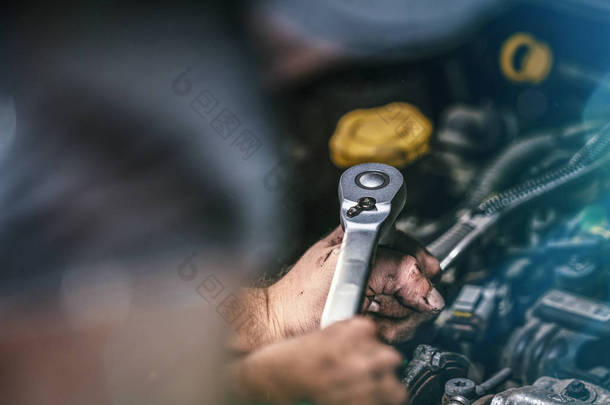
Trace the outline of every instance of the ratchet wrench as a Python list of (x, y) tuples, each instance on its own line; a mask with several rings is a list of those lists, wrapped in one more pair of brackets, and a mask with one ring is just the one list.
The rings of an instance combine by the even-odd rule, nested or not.
[(341, 248), (334, 274), (321, 319), (321, 327), (323, 328), (335, 322), (353, 317), (359, 311), (378, 243), (388, 237), (398, 215), (403, 209), (406, 199), (406, 189), (402, 174), (395, 168), (384, 164), (374, 163), (365, 163), (350, 168), (343, 173), (340, 179), (338, 191), (340, 204), (340, 219), (344, 232)]

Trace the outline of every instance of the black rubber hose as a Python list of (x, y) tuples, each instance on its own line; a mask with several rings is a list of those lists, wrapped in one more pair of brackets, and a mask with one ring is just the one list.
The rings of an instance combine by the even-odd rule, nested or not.
[(538, 156), (543, 152), (548, 152), (555, 144), (555, 137), (550, 134), (544, 134), (517, 141), (512, 144), (495, 158), (487, 167), (480, 176), (474, 180), (471, 193), (467, 196), (466, 207), (470, 208), (474, 208), (493, 192), (509, 186), (509, 182), (518, 174), (523, 172), (524, 165)]
[[(474, 180), (471, 186), (472, 192), (466, 198), (465, 207), (471, 209), (476, 207), (492, 193), (509, 187), (514, 177), (523, 172), (523, 167), (529, 162), (537, 158), (542, 154), (546, 154), (557, 145), (557, 140), (562, 140), (579, 137), (585, 133), (598, 130), (607, 122), (600, 120), (592, 120), (586, 123), (566, 125), (551, 133), (543, 133), (515, 141), (490, 162), (479, 177)], [(579, 156), (575, 156), (573, 160), (578, 160)]]
[[(609, 159), (610, 145), (610, 124), (606, 124), (601, 130), (597, 131), (581, 149), (573, 155), (572, 159), (562, 167), (548, 171), (541, 175), (531, 178), (524, 182), (488, 198), (480, 204), (469, 214), (467, 213), (447, 231), (428, 246), (429, 251), (441, 261), (441, 268), (445, 268), (477, 237), (483, 232), (503, 214), (535, 198), (539, 197), (587, 174), (607, 163)], [(452, 253), (460, 243), (464, 244), (459, 251)]]
[(493, 196), (487, 199), (477, 207), (477, 211), (485, 213), (485, 215), (492, 215), (506, 208), (518, 205), (525, 201), (535, 197), (541, 195), (590, 171), (601, 159), (607, 155), (610, 148), (610, 124), (608, 124), (589, 140), (585, 146), (575, 154), (568, 164), (564, 166), (528, 180), (518, 185)]

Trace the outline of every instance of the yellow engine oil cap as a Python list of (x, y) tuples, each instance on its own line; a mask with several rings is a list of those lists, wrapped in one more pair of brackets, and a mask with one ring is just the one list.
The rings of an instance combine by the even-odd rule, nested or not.
[(429, 151), (429, 143), (433, 128), (429, 119), (423, 115), (417, 107), (405, 102), (394, 102), (383, 106), (374, 108), (353, 110), (341, 117), (333, 134), (329, 141), (330, 157), (334, 164), (342, 168), (366, 162), (376, 162), (383, 163), (397, 167), (402, 167), (416, 160)]

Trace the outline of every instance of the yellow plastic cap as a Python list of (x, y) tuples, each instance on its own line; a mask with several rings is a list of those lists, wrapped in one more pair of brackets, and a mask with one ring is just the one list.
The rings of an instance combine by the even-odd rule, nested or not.
[(329, 142), (330, 156), (334, 164), (343, 168), (366, 162), (376, 162), (383, 163), (397, 167), (402, 167), (418, 159), (429, 151), (429, 143), (433, 127), (429, 119), (422, 114), (419, 109), (409, 103), (401, 102), (395, 102), (375, 108), (354, 110), (341, 117)]

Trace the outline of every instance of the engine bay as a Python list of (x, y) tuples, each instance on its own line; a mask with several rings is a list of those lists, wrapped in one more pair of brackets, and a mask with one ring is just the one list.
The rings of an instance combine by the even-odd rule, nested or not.
[[(289, 126), (290, 141), (299, 154), (290, 156), (295, 174), (286, 194), (286, 204), (316, 213), (315, 218), (295, 224), (304, 245), (333, 220), (334, 210), (330, 209), (339, 168), (366, 161), (365, 149), (380, 157), (380, 162), (402, 166), (407, 188), (407, 203), (395, 226), (418, 239), (440, 260), (443, 273), (437, 284), (448, 304), (436, 320), (401, 349), (408, 361), (401, 370), (402, 382), (410, 389), (412, 404), (610, 404), (610, 284), (608, 259), (610, 251), (610, 181), (607, 160), (607, 117), (603, 108), (607, 85), (603, 74), (584, 74), (601, 70), (609, 52), (596, 40), (582, 43), (582, 37), (599, 38), (602, 32), (610, 33), (610, 23), (593, 4), (583, 8), (581, 13), (565, 12), (572, 3), (561, 6), (529, 2), (504, 12), (476, 32), (467, 44), (442, 55), (401, 63), (387, 61), (376, 67), (358, 61), (281, 94), (294, 125)], [(386, 125), (396, 131), (377, 145), (368, 141), (367, 124), (384, 133)], [(298, 182), (314, 169), (325, 173), (315, 185)], [(395, 137), (410, 138), (402, 154), (390, 147)], [(334, 166), (310, 158), (325, 153), (328, 146)], [(333, 133), (329, 143), (312, 137), (314, 133)]]

